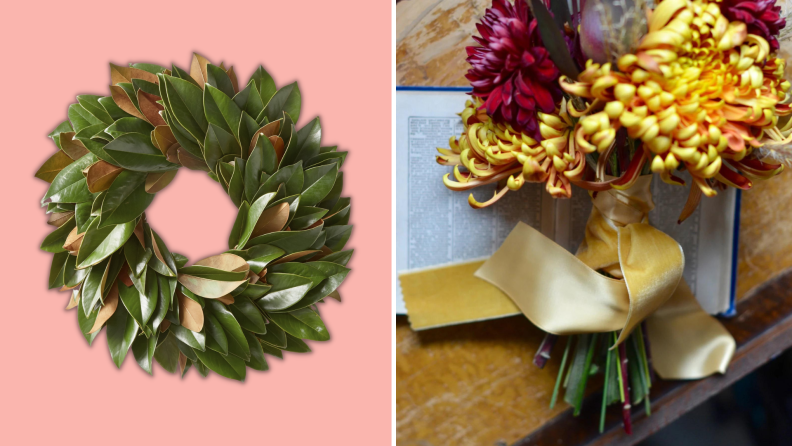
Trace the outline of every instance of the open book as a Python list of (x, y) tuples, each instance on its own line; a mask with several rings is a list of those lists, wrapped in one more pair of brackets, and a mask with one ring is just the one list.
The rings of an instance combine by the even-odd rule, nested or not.
[[(452, 169), (435, 163), (436, 147), (448, 147), (449, 138), (461, 134), (463, 124), (457, 113), (464, 109), (468, 88), (397, 88), (396, 107), (396, 175), (395, 188), (396, 210), (396, 260), (393, 273), (393, 283), (397, 314), (406, 314), (397, 276), (401, 272), (485, 258), (491, 256), (519, 221), (529, 224), (574, 254), (584, 237), (585, 227), (592, 205), (587, 191), (574, 187), (572, 199), (553, 199), (544, 189), (544, 184), (526, 183), (519, 191), (509, 192), (491, 207), (475, 210), (468, 205), (467, 197), (470, 192), (454, 192), (443, 186), (442, 177)], [(732, 187), (713, 198), (702, 197), (701, 205), (684, 223), (676, 224), (690, 188), (669, 185), (655, 177), (652, 185), (655, 208), (649, 215), (650, 224), (674, 238), (682, 247), (685, 257), (684, 277), (704, 309), (711, 314), (733, 314), (736, 267), (737, 234), (739, 218), (739, 194)], [(471, 191), (480, 202), (492, 197), (494, 188), (485, 186)], [(686, 171), (681, 175), (689, 185), (691, 180)]]

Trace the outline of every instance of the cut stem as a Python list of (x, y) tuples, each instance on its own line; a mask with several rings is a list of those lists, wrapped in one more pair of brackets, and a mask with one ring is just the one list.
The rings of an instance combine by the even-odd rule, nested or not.
[(618, 347), (618, 353), (620, 361), (620, 379), (623, 397), (622, 400), (622, 415), (625, 431), (628, 435), (632, 433), (631, 418), (630, 409), (631, 411), (631, 402), (628, 375), (628, 362), (626, 346), (623, 342)]
[(649, 382), (650, 386), (656, 379), (654, 371), (652, 365), (652, 361), (650, 345), (646, 323), (645, 321), (641, 323), (641, 328), (640, 332), (642, 337), (643, 342), (641, 343), (643, 346), (647, 364), (646, 368), (648, 372), (649, 376)]
[(608, 349), (606, 349), (606, 362), (604, 380), (603, 396), (602, 400), (600, 421), (599, 430), (600, 434), (604, 432), (604, 428), (606, 411), (608, 396), (611, 367), (612, 352)]
[(534, 355), (533, 363), (540, 369), (544, 367), (547, 362), (550, 358), (550, 354), (554, 346), (558, 339), (558, 336), (550, 333), (547, 333), (544, 338), (535, 356)]
[(577, 389), (576, 402), (573, 413), (573, 416), (578, 416), (582, 408), (582, 402), (588, 377), (590, 372), (590, 368), (596, 348), (596, 343), (599, 333), (593, 333), (589, 346), (583, 371), (583, 374)]
[(564, 372), (572, 342), (572, 336), (568, 336), (567, 340), (559, 371), (558, 374), (555, 385), (550, 404), (551, 410), (555, 406), (559, 392)]

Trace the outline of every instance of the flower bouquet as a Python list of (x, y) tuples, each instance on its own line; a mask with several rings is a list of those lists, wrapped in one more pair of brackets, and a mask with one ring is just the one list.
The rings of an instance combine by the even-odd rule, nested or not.
[[(726, 369), (735, 349), (734, 339), (715, 318), (703, 311), (682, 276), (685, 255), (677, 242), (649, 224), (647, 215), (653, 206), (650, 184), (654, 173), (664, 182), (690, 189), (679, 223), (691, 215), (704, 196), (711, 197), (728, 187), (749, 190), (753, 181), (775, 177), (792, 159), (789, 82), (784, 79), (785, 61), (777, 56), (779, 31), (786, 25), (779, 8), (771, 0), (664, 0), (653, 3), (642, 0), (495, 0), (478, 25), (477, 46), (467, 47), (472, 96), (460, 114), (464, 131), (439, 150), (436, 162), (454, 169), (442, 179), (449, 190), (462, 191), (493, 184), (495, 196), (483, 202), (470, 195), (468, 201), (473, 208), (485, 208), (528, 182), (545, 183), (547, 192), (556, 198), (571, 198), (572, 184), (588, 191), (593, 203), (583, 242), (574, 256), (527, 225), (519, 223), (495, 254), (475, 270), (440, 268), (427, 273), (401, 275), (401, 286), (413, 320), (426, 315), (419, 296), (448, 293), (459, 274), (474, 275), (485, 285), (471, 284), (462, 292), (475, 293), (479, 303), (475, 309), (449, 308), (443, 316), (448, 323), (461, 311), (485, 313), (498, 305), (512, 305), (547, 333), (533, 362), (543, 368), (560, 336), (567, 336), (550, 405), (554, 406), (564, 386), (565, 399), (579, 415), (589, 376), (603, 375), (601, 431), (608, 404), (621, 405), (625, 431), (631, 433), (630, 406), (641, 403), (650, 414), (650, 390), (656, 374), (665, 379), (698, 379)], [(689, 172), (690, 184), (681, 178), (681, 171)]]

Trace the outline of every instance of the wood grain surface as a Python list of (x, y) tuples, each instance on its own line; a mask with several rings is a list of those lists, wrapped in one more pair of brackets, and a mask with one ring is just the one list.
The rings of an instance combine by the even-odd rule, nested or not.
[[(550, 361), (543, 371), (530, 364), (543, 335), (522, 316), (416, 333), (411, 331), (405, 318), (398, 317), (396, 334), (397, 350), (397, 442), (400, 446), (493, 445), (511, 444), (543, 426), (566, 409), (562, 404), (549, 411), (548, 406), (558, 366), (558, 358)], [(402, 85), (464, 86), (468, 83), (464, 77), (467, 70), (465, 47), (474, 43), (470, 37), (491, 0), (402, 0), (396, 6), (397, 84)], [(754, 295), (763, 298), (754, 291), (792, 267), (792, 171), (756, 186), (742, 195), (737, 292), (739, 299)], [(792, 45), (785, 41), (783, 50)]]

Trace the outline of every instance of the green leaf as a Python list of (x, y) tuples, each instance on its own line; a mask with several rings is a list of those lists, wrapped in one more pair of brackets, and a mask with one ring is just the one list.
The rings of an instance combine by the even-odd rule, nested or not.
[(273, 174), (276, 170), (278, 166), (278, 162), (277, 155), (271, 142), (268, 138), (261, 137), (257, 139), (256, 147), (261, 147), (262, 151), (262, 170), (269, 175)]
[(283, 359), (283, 355), (281, 349), (272, 346), (263, 342), (261, 344), (263, 352), (267, 354), (271, 355), (280, 359)]
[(51, 289), (62, 287), (64, 284), (64, 269), (67, 258), (70, 256), (68, 252), (63, 251), (54, 255), (51, 265), (48, 282), (48, 288)]
[(128, 117), (132, 117), (130, 115), (117, 106), (115, 102), (112, 97), (102, 97), (98, 99), (98, 101), (111, 117), (114, 121)]
[(106, 280), (110, 259), (108, 259), (90, 268), (87, 276), (81, 290), (81, 297), (80, 304), (83, 314), (87, 315), (91, 313), (97, 304), (104, 297), (104, 284)]
[(258, 334), (257, 336), (262, 342), (271, 346), (278, 349), (285, 348), (287, 344), (287, 340), (285, 331), (277, 325), (273, 323), (269, 323), (267, 327), (267, 332), (264, 334)]
[(132, 133), (139, 133), (145, 135), (149, 135), (154, 130), (154, 126), (143, 120), (135, 117), (125, 117), (127, 118), (122, 118), (116, 121), (104, 130), (114, 138), (117, 138), (123, 134)]
[(70, 255), (65, 264), (64, 269), (64, 285), (71, 288), (76, 286), (80, 284), (84, 279), (88, 271), (85, 269), (76, 270), (75, 267), (76, 261), (76, 257)]
[(169, 111), (182, 127), (193, 137), (198, 141), (202, 141), (207, 130), (208, 123), (205, 117), (203, 102), (203, 91), (196, 85), (188, 81), (171, 76), (164, 75), (164, 77), (170, 109)]
[(321, 202), (331, 191), (336, 180), (338, 169), (338, 164), (327, 165), (319, 166), (307, 169), (304, 174), (304, 182), (301, 195), (301, 204), (305, 206), (312, 206)]
[(531, 0), (530, 5), (536, 19), (540, 36), (545, 47), (549, 53), (552, 60), (558, 68), (561, 73), (573, 80), (577, 80), (579, 74), (579, 70), (565, 42), (564, 36), (554, 20), (552, 15), (548, 10), (542, 0)]
[(90, 345), (91, 345), (93, 341), (100, 332), (102, 330), (98, 330), (93, 333), (89, 333), (92, 329), (95, 323), (98, 313), (98, 309), (95, 309), (86, 316), (82, 311), (78, 311), (78, 323), (81, 331), (83, 335)]
[(205, 314), (206, 340), (206, 346), (211, 349), (225, 355), (229, 354), (228, 345), (228, 338), (223, 330), (222, 326), (213, 314)]
[(351, 210), (351, 202), (349, 197), (342, 197), (337, 202), (335, 206), (329, 211), (330, 217), (325, 218), (325, 225), (328, 226), (344, 225), (348, 224)]
[(229, 133), (233, 134), (238, 142), (239, 138), (238, 130), (241, 117), (241, 111), (231, 98), (216, 88), (209, 85), (205, 87), (203, 97), (205, 114), (207, 122), (214, 124)]
[(224, 69), (208, 63), (207, 68), (207, 83), (216, 88), (229, 97), (233, 97), (235, 95), (233, 85), (230, 78)]
[(299, 88), (296, 82), (279, 89), (266, 104), (263, 115), (271, 122), (278, 119), (286, 112), (292, 117), (295, 122), (299, 120), (301, 105), (301, 96)]
[(258, 68), (251, 77), (251, 81), (254, 82), (259, 93), (262, 104), (268, 104), (270, 100), (276, 92), (277, 90), (273, 79), (263, 67), (264, 66), (259, 66)]
[(179, 350), (177, 346), (175, 337), (170, 333), (168, 333), (163, 341), (157, 346), (154, 354), (154, 358), (164, 369), (170, 373), (176, 373), (178, 369)]
[(344, 266), (346, 266), (351, 257), (354, 250), (344, 250), (346, 251), (335, 252), (326, 256), (321, 258), (321, 261), (335, 263)]
[(78, 101), (82, 107), (99, 121), (106, 124), (112, 124), (114, 120), (113, 119), (99, 102), (100, 96), (92, 95), (78, 95), (77, 97)]
[[(136, 287), (126, 287), (123, 283), (119, 282), (118, 284), (120, 301), (121, 300), (128, 312), (136, 322), (137, 326), (141, 327), (147, 338), (152, 335), (152, 331), (145, 325), (155, 309), (156, 301), (145, 295), (145, 293), (140, 293)], [(156, 283), (156, 277), (153, 277), (153, 283)]]
[(308, 249), (319, 236), (323, 229), (322, 224), (308, 230), (296, 231), (284, 231), (267, 234), (252, 239), (248, 244), (252, 246), (266, 244), (280, 248), (284, 250), (286, 254), (298, 252)]
[(297, 140), (295, 145), (290, 151), (292, 158), (284, 163), (291, 164), (299, 160), (303, 161), (304, 164), (314, 157), (319, 155), (321, 139), (321, 126), (319, 118), (317, 117), (297, 132)]
[(179, 350), (188, 358), (193, 361), (198, 361), (198, 358), (196, 354), (194, 349), (186, 344), (183, 343), (176, 338), (176, 343)]
[(113, 182), (105, 195), (102, 205), (99, 228), (130, 222), (134, 220), (141, 215), (153, 200), (155, 195), (147, 193), (145, 189), (146, 173), (123, 170)]
[(83, 129), (92, 125), (107, 125), (105, 123), (91, 114), (80, 104), (71, 104), (68, 109), (68, 117), (76, 133)]
[(70, 232), (76, 227), (75, 218), (73, 215), (62, 225), (46, 236), (40, 246), (42, 250), (53, 253), (59, 253), (67, 251), (63, 247)]
[(138, 336), (133, 342), (132, 346), (133, 354), (137, 362), (142, 369), (151, 375), (152, 371), (153, 359), (157, 345), (157, 336), (151, 336), (147, 338), (143, 336)]
[(226, 334), (228, 342), (228, 352), (245, 360), (250, 359), (250, 350), (242, 329), (239, 323), (231, 312), (227, 310), (223, 304), (215, 300), (207, 300), (207, 306), (210, 310), (212, 316), (216, 318), (221, 325)]
[(77, 203), (75, 207), (75, 219), (78, 230), (78, 233), (84, 232), (88, 225), (90, 221), (90, 216), (92, 205), (92, 201), (85, 201), (87, 202)]
[(337, 226), (333, 226), (326, 228), (327, 238), (325, 244), (330, 249), (335, 252), (341, 251), (346, 244), (351, 234), (352, 226), (350, 225), (341, 225)]
[(311, 268), (321, 271), (327, 278), (323, 280), (316, 286), (311, 289), (301, 300), (290, 307), (285, 311), (290, 311), (298, 309), (305, 308), (318, 302), (329, 295), (338, 288), (351, 270), (340, 265), (322, 261), (316, 261), (309, 264)]
[(225, 281), (230, 282), (244, 280), (247, 275), (247, 271), (228, 271), (202, 265), (192, 265), (192, 266), (181, 268), (178, 272), (181, 274), (185, 274), (201, 278), (219, 281)]
[(238, 213), (229, 236), (228, 245), (229, 249), (234, 249), (238, 245), (246, 223), (247, 216), (249, 212), (250, 206), (247, 201), (243, 201), (239, 207)]
[(191, 154), (198, 158), (202, 157), (203, 150), (201, 146), (202, 141), (197, 139), (191, 134), (174, 118), (172, 114), (165, 110), (162, 114), (166, 122), (171, 129), (173, 134), (180, 146), (186, 150)]
[(242, 111), (238, 131), (239, 142), (241, 143), (243, 158), (247, 158), (249, 154), (252, 140), (254, 136), (260, 127), (256, 120), (250, 116), (246, 111)]
[[(161, 238), (153, 229), (150, 229), (152, 240), (152, 245), (155, 255), (149, 264), (159, 273), (166, 276), (172, 277), (176, 277), (177, 266), (174, 258)], [(156, 253), (159, 252), (159, 257)], [(161, 255), (162, 259), (159, 258)], [(157, 267), (160, 268), (158, 271)]]
[(319, 341), (325, 341), (330, 339), (330, 335), (318, 314), (308, 308), (303, 309), (288, 313), (273, 313), (269, 314), (270, 320), (291, 335), (301, 339), (307, 339)]
[(273, 286), (265, 284), (259, 283), (254, 284), (248, 284), (243, 291), (236, 296), (247, 298), (254, 301), (262, 297), (269, 292), (272, 287)]
[(255, 302), (259, 307), (266, 311), (276, 311), (285, 309), (296, 303), (305, 296), (310, 289), (312, 285), (311, 279), (292, 274), (272, 273), (268, 273), (267, 276), (268, 283), (272, 285), (270, 292)]
[(254, 201), (252, 205), (250, 205), (237, 245), (241, 248), (245, 246), (250, 238), (261, 215), (275, 195), (274, 193), (269, 193), (263, 195)]
[(265, 334), (267, 331), (267, 326), (261, 313), (251, 300), (244, 296), (236, 296), (233, 304), (227, 307), (241, 326), (243, 328), (254, 333)]
[(246, 366), (244, 361), (235, 356), (231, 355), (224, 356), (208, 348), (205, 352), (196, 351), (197, 356), (203, 364), (216, 373), (222, 376), (240, 381), (244, 381), (246, 372)]
[[(300, 276), (311, 280), (311, 289), (316, 286), (323, 280), (330, 275), (314, 267), (314, 262), (306, 263), (302, 263), (295, 261), (289, 261), (291, 262), (280, 263), (273, 265), (268, 269), (267, 278), (267, 282), (274, 285), (272, 291), (276, 291), (280, 288), (269, 280), (273, 273), (280, 273), (290, 275)], [(333, 266), (338, 266), (333, 264), (329, 264)]]
[(268, 370), (268, 365), (264, 356), (264, 351), (260, 342), (252, 333), (245, 331), (244, 334), (245, 338), (250, 350), (250, 356), (246, 365), (255, 370), (264, 371)]
[(169, 331), (180, 341), (196, 350), (202, 351), (206, 349), (206, 336), (205, 332), (194, 332), (180, 325), (170, 325)]
[(158, 295), (156, 301), (156, 309), (151, 317), (150, 324), (152, 331), (156, 334), (165, 317), (170, 305), (171, 294), (167, 277), (160, 275), (152, 270), (149, 270), (147, 274), (147, 280), (149, 276), (157, 279), (157, 291)]
[(299, 206), (292, 221), (289, 223), (289, 227), (293, 230), (301, 230), (309, 227), (321, 219), (329, 211), (326, 209), (309, 206)]
[(342, 192), (343, 186), (343, 172), (339, 171), (335, 182), (331, 191), (319, 205), (321, 207), (328, 209), (332, 209), (336, 204), (340, 198)]
[(239, 108), (253, 117), (257, 117), (262, 111), (264, 107), (258, 90), (253, 79), (251, 79), (247, 86), (234, 96), (233, 99)]
[(152, 249), (144, 249), (136, 237), (132, 237), (124, 244), (124, 256), (133, 274), (139, 278), (144, 271), (153, 254)]
[(166, 69), (165, 67), (154, 64), (146, 63), (132, 63), (131, 67), (143, 70), (153, 74), (163, 73)]
[(228, 194), (235, 206), (238, 207), (241, 205), (244, 195), (244, 184), (245, 160), (237, 157), (234, 161), (234, 169), (228, 185)]
[(137, 333), (138, 327), (135, 321), (129, 314), (123, 305), (119, 305), (114, 313), (107, 322), (107, 340), (112, 360), (118, 368), (120, 368)]
[(97, 264), (111, 255), (122, 247), (132, 234), (136, 223), (132, 221), (126, 223), (102, 228), (98, 228), (99, 219), (95, 219), (88, 227), (77, 255), (77, 260), (78, 268), (85, 268)]
[(179, 165), (169, 162), (158, 148), (154, 146), (149, 135), (145, 135), (138, 133), (127, 133), (113, 140), (104, 147), (105, 152), (115, 161), (114, 164), (129, 170), (144, 172), (159, 172), (177, 169)]
[(263, 245), (255, 246), (247, 250), (248, 256), (247, 263), (249, 264), (252, 271), (258, 274), (271, 262), (279, 258), (285, 254), (284, 250), (273, 246), (261, 244)]
[(300, 339), (293, 336), (287, 333), (287, 346), (283, 350), (296, 353), (304, 353), (311, 352), (310, 348), (305, 342)]
[[(259, 179), (264, 167), (263, 142), (261, 145), (257, 143), (246, 162), (244, 178), (244, 188), (246, 197), (249, 202), (253, 202), (256, 192), (259, 187)], [(266, 140), (267, 138), (262, 137), (258, 139)]]
[(41, 202), (42, 205), (50, 202), (59, 203), (78, 203), (92, 200), (92, 195), (88, 189), (86, 178), (81, 172), (86, 168), (97, 161), (96, 156), (91, 153), (83, 156), (76, 161), (66, 166), (56, 175)]
[(284, 184), (285, 195), (288, 196), (301, 193), (304, 182), (304, 175), (301, 161), (297, 163), (289, 166), (280, 168), (277, 172), (267, 179), (257, 192), (257, 194), (275, 192), (280, 184)]

